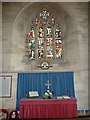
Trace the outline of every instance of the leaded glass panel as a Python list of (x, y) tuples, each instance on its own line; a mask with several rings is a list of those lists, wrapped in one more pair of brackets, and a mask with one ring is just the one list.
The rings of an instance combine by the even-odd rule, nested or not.
[(58, 58), (62, 58), (63, 49), (62, 38), (62, 34), (59, 23), (57, 21), (59, 20), (55, 21), (55, 19), (56, 19), (54, 14), (52, 14), (45, 9), (41, 11), (40, 11), (32, 20), (29, 31), (27, 35), (28, 50), (26, 51), (28, 51), (28, 55), (27, 55), (29, 60), (40, 60), (38, 61), (43, 60), (54, 60)]

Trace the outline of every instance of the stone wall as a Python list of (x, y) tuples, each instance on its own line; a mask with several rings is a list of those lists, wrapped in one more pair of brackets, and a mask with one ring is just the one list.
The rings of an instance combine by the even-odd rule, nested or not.
[[(2, 71), (2, 5), (0, 1), (0, 74)], [(2, 108), (2, 99), (0, 99), (0, 108)]]
[[(2, 20), (3, 18), (2, 24), (3, 22), (2, 33), (3, 37), (2, 42), (2, 66), (3, 74), (9, 74), (13, 75), (13, 80), (12, 97), (9, 99), (3, 99), (3, 107), (15, 109), (16, 91), (17, 73), (20, 72), (33, 72), (38, 71), (42, 72), (42, 70), (38, 68), (37, 67), (36, 63), (25, 64), (24, 60), (25, 50), (25, 35), (28, 29), (32, 17), (36, 12), (36, 11), (45, 7), (53, 12), (60, 17), (60, 22), (61, 28), (64, 34), (65, 35), (63, 39), (64, 49), (64, 56), (65, 58), (63, 63), (59, 63), (53, 64), (53, 67), (46, 71), (72, 71), (74, 72), (75, 92), (77, 100), (78, 105), (78, 109), (88, 109), (88, 58), (88, 3), (63, 3), (65, 2), (59, 3), (28, 3), (22, 2), (24, 3), (19, 3), (15, 2), (17, 3), (3, 3), (2, 6)], [(10, 105), (9, 101), (11, 101)]]

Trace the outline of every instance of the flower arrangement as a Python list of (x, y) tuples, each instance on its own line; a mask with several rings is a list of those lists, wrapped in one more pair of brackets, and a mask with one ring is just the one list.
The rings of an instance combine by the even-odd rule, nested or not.
[(47, 90), (44, 95), (44, 99), (51, 99), (53, 96), (53, 94), (48, 90)]

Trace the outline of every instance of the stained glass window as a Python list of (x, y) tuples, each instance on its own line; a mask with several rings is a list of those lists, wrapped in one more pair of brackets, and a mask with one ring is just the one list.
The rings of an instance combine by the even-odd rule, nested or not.
[(49, 12), (45, 9), (43, 10), (42, 10), (32, 19), (29, 30), (27, 36), (26, 40), (27, 44), (27, 53), (28, 53), (27, 55), (29, 60), (46, 60), (50, 61), (51, 60), (62, 59), (63, 53), (62, 35), (61, 29), (59, 23), (59, 22), (54, 14), (53, 14)]

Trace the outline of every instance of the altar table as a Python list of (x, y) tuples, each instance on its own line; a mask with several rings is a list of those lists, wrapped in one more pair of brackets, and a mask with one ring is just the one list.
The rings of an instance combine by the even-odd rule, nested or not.
[(28, 99), (21, 99), (20, 102), (20, 117), (21, 119), (34, 118), (76, 118), (77, 116), (77, 104), (76, 99), (38, 99), (40, 100), (36, 99), (32, 100)]

